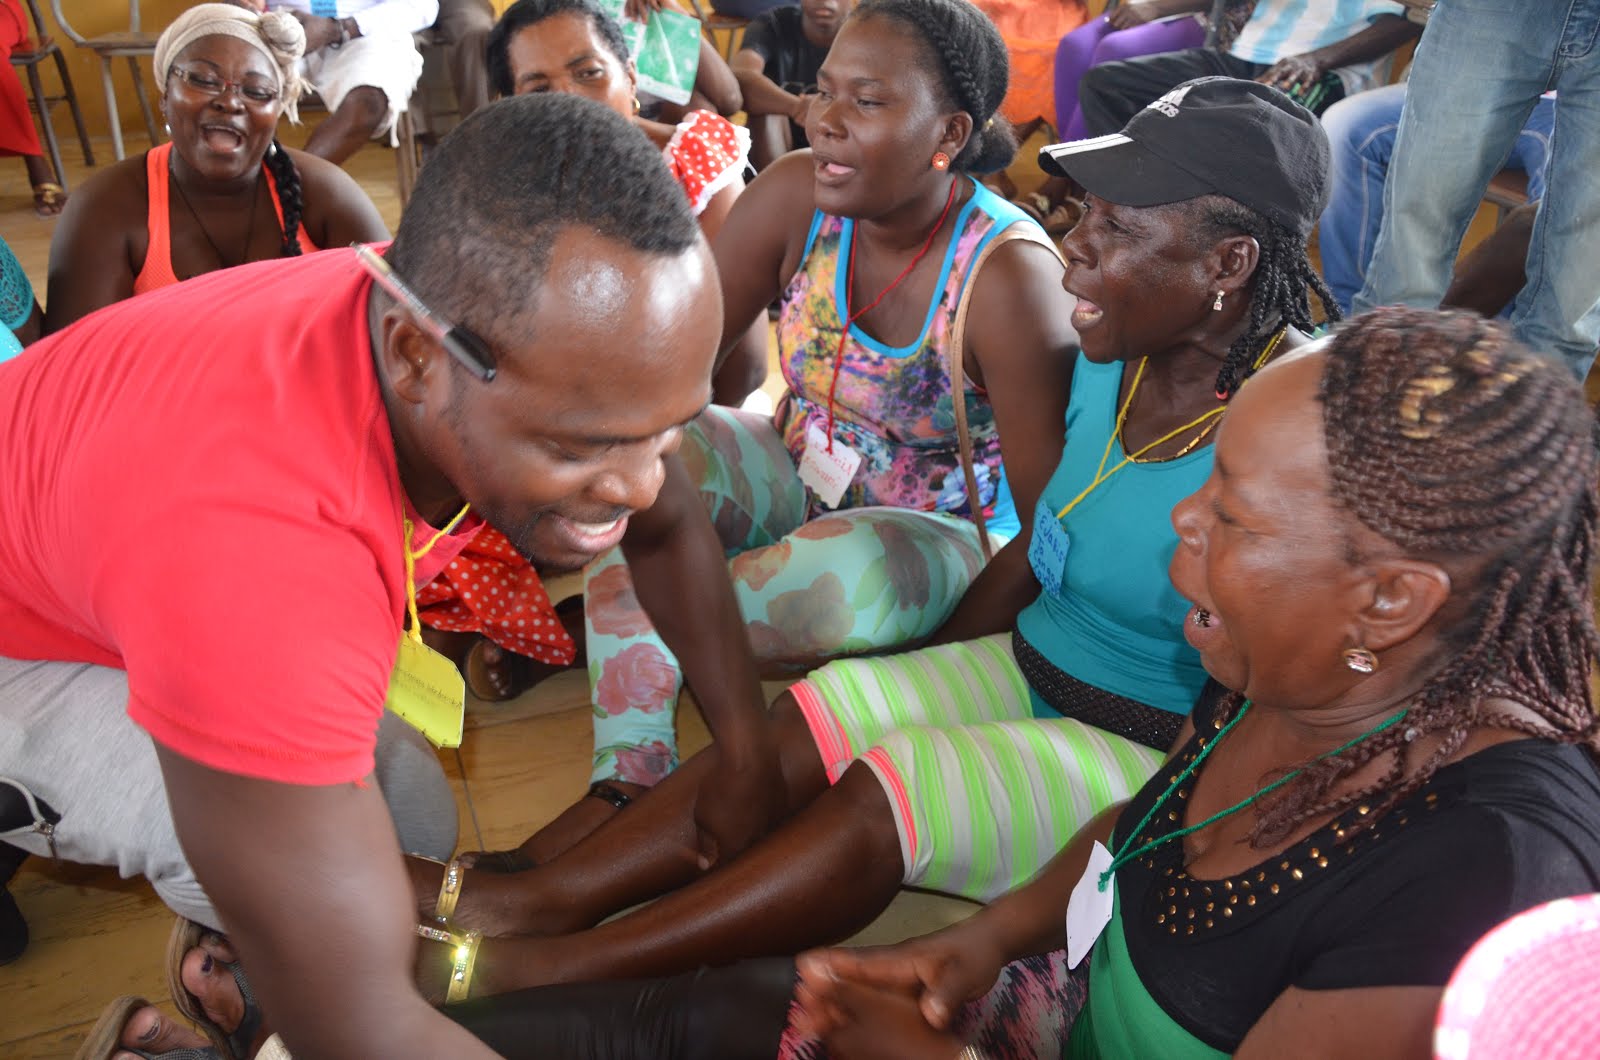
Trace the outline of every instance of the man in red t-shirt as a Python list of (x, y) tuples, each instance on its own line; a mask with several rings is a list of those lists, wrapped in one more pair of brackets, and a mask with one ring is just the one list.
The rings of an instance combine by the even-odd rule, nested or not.
[[(574, 568), (619, 542), (662, 602), (661, 627), (693, 678), (727, 763), (705, 796), (733, 808), (714, 818), (731, 833), (763, 825), (777, 785), (760, 690), (720, 550), (703, 507), (675, 455), (682, 427), (705, 407), (723, 320), (714, 263), (677, 186), (649, 144), (609, 110), (573, 97), (536, 95), (477, 112), (431, 158), (385, 261), (427, 308), (404, 304), (375, 286), (351, 249), (225, 270), (102, 310), (0, 369), (0, 777), (15, 778), (60, 812), (53, 839), (60, 856), (146, 874), (179, 911), (228, 932), (264, 1010), (297, 1058), (489, 1056), (486, 1049), (428, 1006), (412, 984), (417, 901), (384, 799), (413, 784), (374, 774), (374, 748), (406, 611), (408, 550), (422, 584), (487, 521), (544, 569)], [(121, 1032), (130, 1045), (155, 1017), (146, 1009)], [(144, 1051), (186, 1042), (166, 1025)], [(455, 816), (446, 794), (428, 809)], [(43, 835), (14, 841), (44, 853)]]

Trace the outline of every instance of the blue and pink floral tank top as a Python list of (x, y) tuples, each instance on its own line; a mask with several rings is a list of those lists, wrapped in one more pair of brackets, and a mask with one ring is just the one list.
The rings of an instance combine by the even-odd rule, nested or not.
[[(974, 193), (958, 213), (935, 295), (918, 338), (906, 347), (889, 347), (852, 325), (841, 359), (835, 401), (834, 438), (860, 452), (863, 461), (837, 508), (877, 505), (970, 515), (956, 432), (946, 351), (953, 332), (955, 313), (973, 263), (987, 241), (1013, 224), (1036, 224), (1013, 205), (974, 181)], [(816, 212), (800, 267), (784, 294), (777, 329), (780, 365), (788, 389), (775, 414), (775, 422), (797, 466), (805, 449), (807, 428), (813, 421), (826, 428), (828, 396), (846, 303), (845, 288), (853, 221)], [(980, 499), (992, 532), (1010, 537), (1019, 530), (1009, 490), (1001, 490), (1001, 449), (988, 396), (968, 383), (965, 397)], [(812, 515), (826, 511), (813, 497)]]

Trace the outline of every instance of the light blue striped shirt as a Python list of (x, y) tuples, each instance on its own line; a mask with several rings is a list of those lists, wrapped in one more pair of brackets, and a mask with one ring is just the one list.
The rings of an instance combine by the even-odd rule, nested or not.
[[(1382, 14), (1405, 15), (1405, 6), (1393, 0), (1260, 0), (1229, 51), (1236, 58), (1268, 66), (1288, 57), (1310, 52), (1353, 36)], [(1333, 72), (1343, 81), (1346, 96), (1378, 85), (1380, 73), (1387, 73), (1389, 58), (1384, 57), (1374, 61), (1341, 68)]]

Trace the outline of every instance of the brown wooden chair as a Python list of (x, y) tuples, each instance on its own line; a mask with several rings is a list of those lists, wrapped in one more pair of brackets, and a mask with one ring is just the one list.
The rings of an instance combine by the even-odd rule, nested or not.
[(51, 0), (51, 9), (57, 24), (65, 35), (77, 45), (95, 53), (100, 60), (103, 85), (115, 158), (121, 161), (125, 156), (114, 83), (112, 75), (114, 61), (120, 58), (127, 59), (137, 96), (152, 147), (159, 142), (154, 117), (144, 83), (139, 59), (153, 55), (158, 34), (142, 31), (140, 24), (140, 0), (128, 0), (129, 13), (129, 29), (86, 37), (74, 30), (64, 15), (62, 0)]
[(1490, 180), (1482, 200), (1497, 208), (1496, 225), (1503, 223), (1510, 211), (1524, 205), (1528, 202), (1526, 173), (1520, 170), (1505, 169), (1500, 171)]
[[(59, 183), (66, 190), (68, 182), (53, 121), (52, 111), (55, 105), (64, 102), (68, 105), (75, 124), (86, 164), (92, 167), (95, 163), (84, 120), (64, 55), (47, 32), (36, 0), (26, 0), (34, 31), (31, 50), (14, 51), (10, 57), (11, 66), (25, 69), (30, 90), (32, 107), (38, 114), (49, 156)], [(45, 91), (38, 70), (40, 64), (53, 56), (63, 91), (58, 95), (50, 95)]]
[(688, 0), (695, 16), (701, 21), (704, 34), (713, 44), (726, 61), (730, 62), (742, 39), (744, 30), (751, 20), (746, 18), (720, 14), (713, 10), (708, 12), (699, 0)]
[(414, 34), (413, 39), (423, 58), (423, 70), (406, 108), (401, 112), (397, 125), (397, 182), (402, 211), (408, 202), (427, 151), (462, 120), (460, 104), (449, 75), (448, 50), (451, 46), (444, 43), (429, 29)]

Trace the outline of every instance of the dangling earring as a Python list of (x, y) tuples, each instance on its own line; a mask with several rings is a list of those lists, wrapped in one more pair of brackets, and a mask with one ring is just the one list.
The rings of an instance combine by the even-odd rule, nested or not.
[(1373, 673), (1378, 669), (1379, 663), (1375, 654), (1368, 649), (1359, 647), (1347, 649), (1343, 652), (1344, 663), (1350, 670), (1364, 675)]
[(637, 95), (633, 98), (632, 105), (633, 112), (636, 116), (641, 112), (642, 108), (641, 102)]
[(170, 140), (172, 135), (172, 131), (169, 123), (164, 123), (163, 128), (165, 136)]
[(1221, 311), (1223, 308), (1223, 304), (1224, 292), (1220, 289), (1216, 294), (1215, 300), (1212, 307), (1214, 311)]
[(949, 168), (951, 161), (950, 157), (942, 151), (937, 151), (932, 157), (931, 164), (933, 168), (939, 171), (945, 171)]

